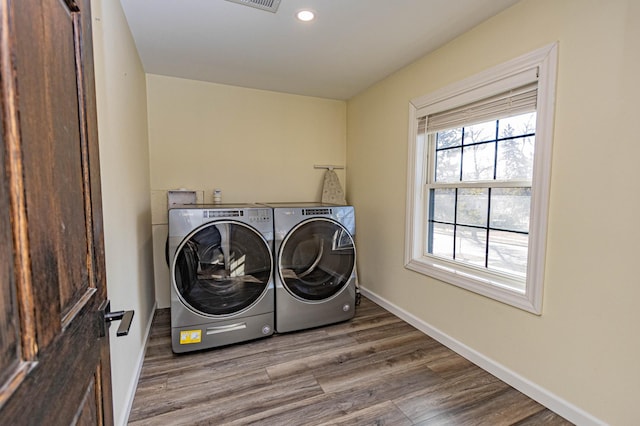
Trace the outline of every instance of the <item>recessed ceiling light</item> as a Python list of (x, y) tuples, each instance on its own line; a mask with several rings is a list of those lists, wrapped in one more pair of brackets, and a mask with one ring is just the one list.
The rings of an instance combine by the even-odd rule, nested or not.
[(313, 11), (309, 10), (302, 10), (296, 13), (297, 20), (298, 19), (305, 22), (311, 21), (315, 19), (315, 14)]

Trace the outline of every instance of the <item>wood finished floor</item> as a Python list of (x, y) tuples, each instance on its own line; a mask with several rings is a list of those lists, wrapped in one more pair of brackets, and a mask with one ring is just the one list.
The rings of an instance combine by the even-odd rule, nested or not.
[(200, 352), (177, 355), (172, 354), (170, 339), (170, 315), (167, 309), (157, 310), (152, 326), (142, 371), (129, 419), (130, 425), (473, 425), (571, 425), (567, 421), (450, 350), (365, 298), (351, 321)]

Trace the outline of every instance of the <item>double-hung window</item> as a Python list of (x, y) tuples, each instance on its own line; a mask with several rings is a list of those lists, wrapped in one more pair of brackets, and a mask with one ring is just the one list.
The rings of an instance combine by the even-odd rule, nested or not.
[(541, 310), (550, 170), (556, 47), (552, 45), (482, 73), (411, 102), (406, 251), (405, 262), (408, 268), (538, 314)]

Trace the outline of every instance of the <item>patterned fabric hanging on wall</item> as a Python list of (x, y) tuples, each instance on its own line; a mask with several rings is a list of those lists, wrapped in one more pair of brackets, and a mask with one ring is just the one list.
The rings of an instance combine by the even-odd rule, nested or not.
[(329, 169), (325, 172), (322, 193), (322, 202), (335, 204), (346, 205), (346, 201), (344, 192), (341, 186), (338, 176), (334, 170)]

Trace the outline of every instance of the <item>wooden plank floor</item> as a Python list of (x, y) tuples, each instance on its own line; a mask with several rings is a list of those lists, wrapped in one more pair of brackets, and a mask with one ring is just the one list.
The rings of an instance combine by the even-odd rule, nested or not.
[(131, 425), (386, 425), (571, 425), (567, 421), (489, 374), (364, 297), (354, 319), (344, 323), (291, 333), (206, 351), (176, 355), (172, 354), (170, 339), (170, 312), (166, 309), (156, 311), (141, 375), (129, 419)]

